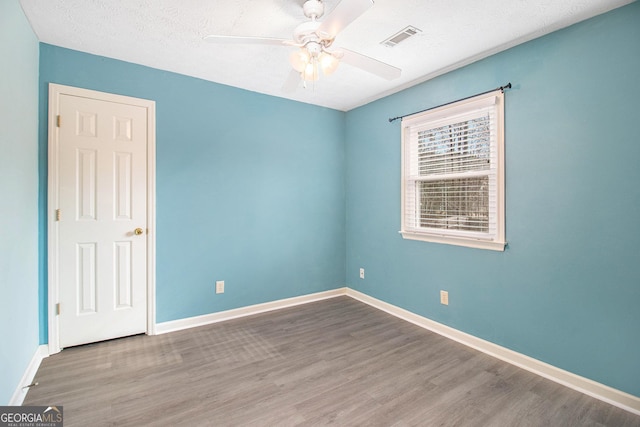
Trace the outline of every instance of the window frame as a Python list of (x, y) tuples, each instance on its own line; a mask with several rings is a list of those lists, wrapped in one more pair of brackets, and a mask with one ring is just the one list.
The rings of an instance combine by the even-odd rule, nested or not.
[[(404, 239), (423, 241), (499, 251), (504, 251), (506, 245), (505, 230), (505, 187), (504, 142), (504, 95), (502, 90), (497, 90), (409, 116), (402, 119), (401, 132), (401, 226), (400, 233)], [(411, 159), (411, 129), (417, 127), (425, 127), (425, 129), (436, 129), (438, 122), (461, 115), (469, 115), (488, 106), (492, 108), (494, 116), (492, 121), (495, 125), (495, 144), (490, 146), (492, 162), (496, 169), (496, 183), (495, 194), (490, 193), (489, 197), (495, 196), (496, 201), (495, 210), (495, 233), (479, 237), (477, 232), (469, 232), (462, 230), (449, 230), (437, 228), (430, 228), (407, 224), (408, 219), (407, 208), (407, 188), (408, 182), (419, 181), (409, 177), (409, 163)], [(442, 178), (446, 179), (445, 173)]]

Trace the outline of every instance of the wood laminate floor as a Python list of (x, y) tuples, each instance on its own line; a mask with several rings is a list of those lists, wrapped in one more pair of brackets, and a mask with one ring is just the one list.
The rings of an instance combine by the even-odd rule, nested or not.
[(567, 388), (413, 325), (347, 297), (340, 297), (281, 310), (158, 336), (136, 336), (68, 349), (43, 360), (35, 379), (40, 384), (31, 389), (25, 399), (24, 405), (63, 405), (65, 426), (308, 426), (336, 425), (352, 426), (640, 426), (640, 417)]

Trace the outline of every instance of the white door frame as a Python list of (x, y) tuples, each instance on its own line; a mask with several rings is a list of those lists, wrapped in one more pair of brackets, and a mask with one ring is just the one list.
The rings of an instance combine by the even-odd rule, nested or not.
[(59, 259), (57, 250), (59, 241), (58, 224), (56, 220), (56, 210), (59, 206), (59, 194), (58, 187), (59, 171), (58, 167), (59, 161), (59, 134), (57, 124), (57, 117), (59, 113), (60, 95), (69, 95), (143, 107), (147, 109), (147, 235), (147, 321), (146, 334), (155, 335), (156, 302), (155, 297), (156, 278), (155, 273), (155, 243), (155, 177), (155, 147), (156, 143), (155, 124), (155, 101), (124, 96), (50, 83), (49, 88), (48, 133), (48, 209), (47, 213), (48, 233), (48, 347), (49, 354), (60, 353), (58, 316), (56, 312), (56, 306), (59, 301), (58, 263)]

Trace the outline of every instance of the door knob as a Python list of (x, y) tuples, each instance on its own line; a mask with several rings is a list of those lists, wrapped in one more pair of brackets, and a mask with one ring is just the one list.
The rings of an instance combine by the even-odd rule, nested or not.
[(142, 235), (143, 233), (143, 229), (141, 228), (137, 228), (134, 230), (134, 234), (137, 235)]

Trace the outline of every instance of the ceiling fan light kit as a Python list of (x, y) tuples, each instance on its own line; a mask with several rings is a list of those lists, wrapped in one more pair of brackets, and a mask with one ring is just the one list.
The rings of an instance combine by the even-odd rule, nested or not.
[(343, 58), (350, 65), (389, 80), (400, 77), (401, 70), (390, 65), (346, 49), (340, 49), (330, 50), (337, 34), (370, 8), (373, 4), (373, 0), (342, 0), (321, 23), (318, 19), (324, 15), (324, 4), (319, 0), (307, 0), (303, 6), (303, 13), (311, 20), (300, 24), (294, 29), (293, 40), (261, 37), (240, 36), (210, 35), (205, 37), (206, 41), (218, 43), (265, 44), (287, 46), (294, 46), (299, 49), (291, 53), (289, 60), (290, 64), (303, 82), (318, 80), (320, 71), (327, 76), (334, 72)]
[(290, 62), (295, 71), (301, 73), (302, 79), (305, 81), (315, 81), (319, 79), (318, 69), (320, 69), (324, 75), (329, 75), (334, 72), (339, 64), (339, 59), (335, 56), (329, 53), (322, 51), (318, 54), (312, 52), (305, 48), (300, 49), (300, 50), (292, 52), (290, 56)]

